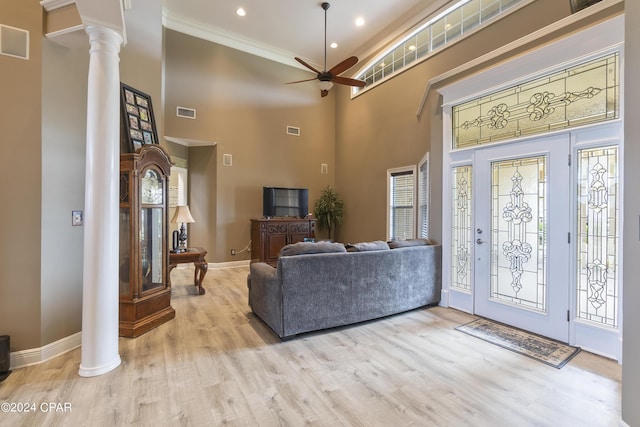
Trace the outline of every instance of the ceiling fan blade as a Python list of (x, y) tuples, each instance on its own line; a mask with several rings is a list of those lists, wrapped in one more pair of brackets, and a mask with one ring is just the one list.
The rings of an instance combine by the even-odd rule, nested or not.
[(336, 76), (347, 70), (352, 67), (358, 62), (358, 58), (356, 56), (352, 56), (348, 58), (347, 58), (329, 70), (329, 71), (332, 75)]
[(366, 83), (365, 81), (349, 78), (337, 76), (334, 76), (332, 80), (335, 83), (352, 86), (363, 87), (367, 84)]
[(319, 71), (310, 65), (300, 58), (296, 57), (295, 58), (296, 62), (297, 61), (309, 69), (313, 71), (317, 74), (320, 74), (320, 71)]
[(293, 84), (305, 82), (316, 80), (316, 78), (309, 78), (311, 79), (307, 79), (298, 81), (289, 82), (283, 83), (286, 84)]

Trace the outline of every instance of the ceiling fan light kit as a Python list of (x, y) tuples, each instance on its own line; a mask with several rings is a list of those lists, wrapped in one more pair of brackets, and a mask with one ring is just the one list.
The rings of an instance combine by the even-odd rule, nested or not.
[(292, 84), (310, 81), (318, 79), (318, 85), (321, 91), (321, 97), (327, 96), (328, 92), (333, 86), (334, 83), (351, 86), (362, 87), (366, 85), (365, 81), (338, 76), (352, 67), (358, 62), (358, 58), (354, 56), (349, 57), (327, 71), (327, 10), (331, 5), (327, 2), (323, 2), (321, 6), (325, 13), (324, 38), (324, 67), (322, 72), (310, 65), (300, 58), (296, 57), (294, 59), (307, 68), (316, 73), (316, 78), (307, 79), (288, 83), (286, 84)]

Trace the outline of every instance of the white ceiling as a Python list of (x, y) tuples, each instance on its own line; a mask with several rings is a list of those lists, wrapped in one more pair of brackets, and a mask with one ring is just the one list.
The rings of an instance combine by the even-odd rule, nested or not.
[[(297, 56), (322, 70), (324, 66), (324, 11), (321, 6), (321, 0), (164, 0), (163, 10), (166, 27), (295, 66), (301, 66), (292, 59)], [(372, 53), (384, 43), (388, 43), (403, 32), (417, 25), (429, 15), (446, 5), (451, 0), (333, 0), (327, 12), (327, 44), (334, 42), (339, 43), (336, 49), (327, 48), (327, 69), (353, 54), (362, 59)], [(354, 20), (359, 17), (365, 18), (365, 25), (357, 28)], [(235, 12), (238, 7), (246, 9), (246, 16), (240, 18)]]

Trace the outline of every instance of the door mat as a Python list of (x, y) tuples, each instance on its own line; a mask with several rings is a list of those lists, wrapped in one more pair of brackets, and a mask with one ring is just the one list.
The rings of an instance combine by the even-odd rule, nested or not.
[(580, 348), (575, 347), (519, 329), (486, 319), (481, 318), (455, 328), (457, 330), (518, 353), (529, 357), (559, 369), (563, 366), (579, 353)]

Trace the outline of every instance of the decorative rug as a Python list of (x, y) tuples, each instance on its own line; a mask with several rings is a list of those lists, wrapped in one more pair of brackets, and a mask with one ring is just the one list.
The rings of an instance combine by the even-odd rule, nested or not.
[(481, 318), (455, 328), (455, 329), (494, 344), (534, 359), (559, 369), (563, 366), (579, 353), (580, 349), (572, 346), (519, 329), (486, 319)]

